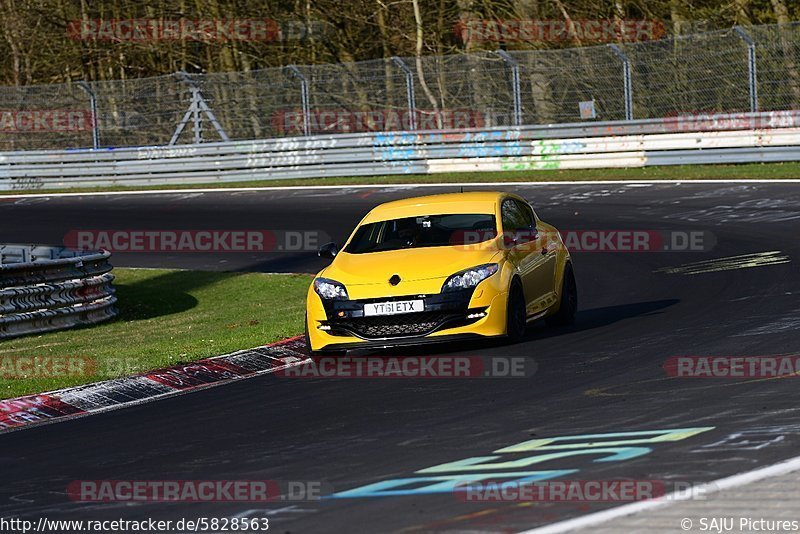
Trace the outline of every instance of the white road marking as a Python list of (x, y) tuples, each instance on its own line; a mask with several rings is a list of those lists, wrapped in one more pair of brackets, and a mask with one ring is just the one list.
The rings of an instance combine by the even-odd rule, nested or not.
[(280, 186), (237, 187), (213, 188), (193, 188), (153, 190), (82, 192), (31, 193), (21, 194), (0, 195), (0, 200), (5, 198), (67, 197), (84, 196), (169, 194), (182, 193), (218, 193), (272, 191), (312, 190), (331, 190), (348, 188), (359, 189), (382, 189), (399, 188), (404, 189), (438, 187), (489, 187), (514, 186), (593, 185), (624, 185), (635, 187), (645, 184), (652, 185), (662, 184), (679, 185), (695, 184), (768, 183), (800, 183), (800, 179), (735, 179), (731, 180), (697, 179), (695, 180), (597, 180), (521, 182), (471, 182), (461, 183), (457, 182), (404, 184), (360, 184), (336, 185)]
[(690, 492), (681, 490), (657, 499), (640, 501), (589, 514), (576, 518), (521, 532), (518, 534), (558, 534), (596, 526), (615, 519), (657, 508), (661, 508), (681, 501), (690, 500), (697, 494), (707, 495), (728, 489), (734, 488), (769, 478), (783, 475), (800, 470), (800, 456), (776, 464), (720, 479), (696, 487)]

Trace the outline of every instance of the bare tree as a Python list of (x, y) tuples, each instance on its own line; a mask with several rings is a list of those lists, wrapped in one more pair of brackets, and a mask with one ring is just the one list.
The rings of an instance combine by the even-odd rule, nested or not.
[[(792, 106), (796, 106), (800, 105), (800, 74), (794, 60), (794, 56), (788, 28), (779, 27), (778, 30), (784, 60), (789, 77), (789, 83), (793, 98)], [(771, 0), (772, 7), (778, 24), (782, 26), (790, 24), (791, 20), (787, 6), (783, 0)]]
[(415, 24), (415, 34), (416, 38), (415, 45), (415, 60), (417, 76), (421, 87), (427, 99), (431, 105), (437, 121), (437, 128), (443, 127), (441, 114), (439, 112), (439, 106), (437, 100), (431, 91), (427, 83), (422, 63), (422, 56), (424, 40), (424, 31), (419, 4), (419, 0), (412, 0)]

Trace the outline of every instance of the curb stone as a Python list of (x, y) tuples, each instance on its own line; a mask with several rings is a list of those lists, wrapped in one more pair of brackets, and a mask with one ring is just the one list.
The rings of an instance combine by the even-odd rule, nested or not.
[(132, 406), (196, 390), (220, 385), (234, 381), (272, 373), (302, 364), (308, 360), (302, 335), (267, 345), (130, 376), (0, 401), (0, 434), (31, 427)]

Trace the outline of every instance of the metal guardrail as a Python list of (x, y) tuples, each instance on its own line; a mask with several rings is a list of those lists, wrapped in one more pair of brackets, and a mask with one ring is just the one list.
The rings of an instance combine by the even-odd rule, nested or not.
[(216, 183), (317, 177), (427, 174), (446, 172), (634, 167), (697, 163), (784, 161), (800, 161), (800, 110), (708, 116), (683, 116), (655, 119), (483, 129), (347, 134), (160, 147), (146, 147), (105, 150), (0, 152), (0, 190), (94, 187)]
[(0, 339), (97, 323), (114, 317), (118, 312), (114, 305), (117, 299), (114, 295), (112, 267), (108, 260), (110, 252), (79, 252), (60, 247), (24, 245), (0, 245)]

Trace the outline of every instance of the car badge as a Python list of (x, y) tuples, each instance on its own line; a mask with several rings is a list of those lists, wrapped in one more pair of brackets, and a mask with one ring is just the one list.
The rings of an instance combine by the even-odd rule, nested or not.
[(395, 274), (389, 279), (389, 283), (393, 286), (395, 286), (399, 284), (401, 280), (400, 276), (396, 274)]

